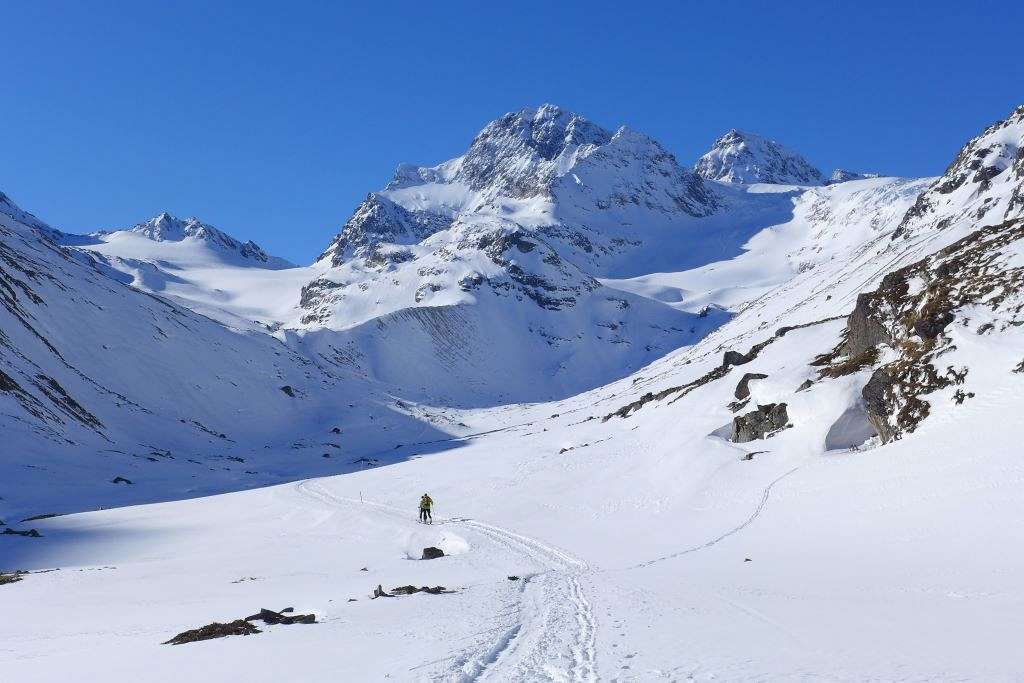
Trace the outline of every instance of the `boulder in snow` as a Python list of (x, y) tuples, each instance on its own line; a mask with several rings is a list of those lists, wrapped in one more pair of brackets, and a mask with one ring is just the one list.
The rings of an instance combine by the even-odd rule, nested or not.
[(440, 558), (444, 556), (444, 552), (440, 548), (434, 547), (427, 547), (423, 549), (422, 558), (420, 559), (428, 560)]
[(759, 406), (756, 410), (734, 418), (731, 442), (742, 443), (765, 438), (790, 426), (787, 410), (787, 404), (782, 403)]
[(236, 635), (249, 635), (261, 632), (257, 627), (245, 620), (239, 619), (229, 623), (215, 622), (199, 628), (180, 633), (162, 644), (177, 645)]

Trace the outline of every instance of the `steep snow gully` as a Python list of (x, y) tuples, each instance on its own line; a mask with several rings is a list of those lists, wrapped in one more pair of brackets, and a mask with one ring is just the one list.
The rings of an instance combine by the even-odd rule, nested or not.
[[(519, 578), (514, 600), (497, 613), (497, 621), (492, 630), (498, 637), (486, 638), (447, 657), (445, 670), (439, 678), (466, 682), (492, 680), (541, 680), (583, 682), (596, 681), (596, 618), (582, 586), (590, 567), (583, 560), (541, 541), (492, 524), (466, 518), (439, 518), (435, 523), (450, 525), (463, 531), (479, 546), (495, 546), (510, 554), (519, 556), (547, 569)], [(329, 507), (361, 506), (370, 508), (404, 526), (415, 527), (407, 510), (374, 501), (356, 499), (333, 495), (318, 479), (300, 481), (295, 488), (299, 493)]]

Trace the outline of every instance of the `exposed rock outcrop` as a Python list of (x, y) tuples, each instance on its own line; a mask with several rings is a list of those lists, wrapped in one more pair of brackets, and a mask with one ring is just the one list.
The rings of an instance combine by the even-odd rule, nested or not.
[(258, 628), (246, 620), (240, 619), (227, 623), (215, 622), (199, 628), (180, 633), (164, 643), (175, 645), (184, 644), (237, 635), (248, 635), (262, 633)]
[(767, 438), (784, 429), (792, 426), (789, 421), (787, 409), (787, 404), (783, 403), (761, 405), (755, 410), (734, 418), (731, 440), (736, 443), (742, 443)]
[(734, 393), (735, 399), (742, 400), (750, 397), (749, 382), (755, 380), (765, 379), (769, 376), (765, 374), (759, 373), (745, 373), (735, 389)]
[(876, 366), (862, 393), (869, 421), (884, 443), (913, 431), (930, 413), (930, 402), (922, 397), (939, 389), (964, 382), (969, 368), (941, 367), (937, 358), (955, 349), (946, 333), (962, 308), (973, 305), (984, 306), (999, 321), (986, 324), (986, 332), (1024, 325), (1024, 267), (1014, 265), (1013, 254), (1020, 252), (1024, 236), (1024, 220), (1015, 220), (978, 230), (929, 257), (886, 275), (875, 291), (862, 294), (848, 319), (845, 340), (830, 354), (820, 357), (821, 376), (836, 377), (874, 366), (884, 358), (884, 365)]
[(444, 557), (444, 552), (440, 548), (434, 547), (427, 547), (423, 549), (423, 550), (421, 559), (426, 560), (436, 559)]

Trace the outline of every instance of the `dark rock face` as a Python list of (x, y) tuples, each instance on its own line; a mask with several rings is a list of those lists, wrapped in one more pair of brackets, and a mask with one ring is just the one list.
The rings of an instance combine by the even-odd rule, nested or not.
[(410, 585), (397, 587), (392, 590), (392, 595), (409, 595), (424, 592), (422, 593), (435, 594), (454, 593), (455, 591), (449, 590), (442, 586), (429, 587), (425, 586), (417, 588), (417, 587)]
[(435, 547), (427, 547), (423, 549), (422, 558), (420, 559), (427, 560), (436, 559), (440, 558), (444, 556), (444, 552), (440, 549)]
[(257, 627), (245, 620), (239, 619), (229, 623), (215, 622), (199, 628), (180, 633), (164, 643), (174, 645), (183, 644), (236, 635), (249, 635), (261, 632)]
[(295, 391), (290, 385), (287, 385), (280, 387), (281, 391), (290, 397), (295, 397)]
[(278, 612), (263, 607), (258, 613), (242, 619), (238, 619), (228, 623), (215, 622), (199, 628), (183, 632), (163, 644), (182, 644), (235, 635), (248, 635), (262, 633), (251, 621), (262, 621), (267, 625), (316, 624), (315, 614), (293, 614), (294, 608), (288, 607)]
[(294, 611), (293, 608), (286, 608), (278, 612), (264, 608), (261, 608), (260, 612), (254, 615), (245, 618), (245, 621), (262, 621), (269, 625), (281, 624), (286, 625), (297, 624), (312, 624), (317, 622), (314, 614), (286, 614)]
[(765, 379), (769, 376), (765, 374), (759, 373), (745, 373), (735, 389), (734, 395), (736, 399), (741, 400), (748, 398), (750, 394), (749, 387), (749, 381), (756, 380)]
[[(451, 218), (424, 211), (409, 211), (382, 195), (370, 193), (318, 260), (330, 259), (333, 266), (340, 265), (353, 256), (369, 256), (381, 243), (396, 244), (413, 244), (451, 225)], [(376, 261), (380, 261), (379, 251)]]
[(787, 410), (787, 404), (782, 403), (759, 406), (756, 410), (734, 418), (731, 442), (742, 443), (769, 437), (790, 426)]
[(746, 354), (732, 350), (724, 352), (722, 367), (736, 366), (745, 364), (753, 360), (750, 353)]
[[(822, 377), (837, 377), (876, 367), (862, 391), (869, 422), (884, 444), (914, 430), (930, 413), (930, 402), (923, 397), (941, 388), (964, 383), (968, 370), (936, 365), (936, 360), (953, 347), (946, 332), (963, 306), (983, 306), (1000, 320), (999, 324), (989, 323), (988, 332), (1024, 325), (1024, 310), (1018, 296), (1024, 288), (1024, 268), (1012, 265), (1012, 254), (1018, 253), (1024, 240), (1024, 219), (982, 228), (926, 258), (886, 275), (876, 290), (859, 296), (854, 312), (848, 318), (845, 342), (820, 359)], [(878, 368), (881, 347), (888, 347), (897, 357)]]
[(2, 533), (5, 535), (17, 535), (27, 537), (38, 538), (42, 536), (36, 529), (22, 530), (16, 530), (9, 527), (5, 527)]
[[(884, 324), (875, 313), (874, 308), (875, 298), (870, 294), (860, 294), (854, 310), (850, 315), (847, 324), (847, 356), (856, 357), (868, 349), (876, 346), (881, 343), (888, 343), (891, 339), (889, 333)], [(883, 288), (886, 280), (883, 280)]]
[(133, 483), (132, 481), (126, 478), (119, 476), (117, 476), (110, 482), (116, 484), (121, 484), (132, 485)]

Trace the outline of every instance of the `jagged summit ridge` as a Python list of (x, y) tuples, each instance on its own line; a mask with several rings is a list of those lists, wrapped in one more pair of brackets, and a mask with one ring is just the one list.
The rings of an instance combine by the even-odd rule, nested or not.
[[(315, 264), (316, 274), (301, 290), (299, 327), (311, 333), (326, 329), (356, 340), (383, 333), (417, 338), (426, 331), (438, 356), (464, 359), (444, 373), (451, 378), (472, 364), (489, 365), (496, 352), (506, 365), (518, 364), (522, 379), (555, 368), (559, 393), (587, 385), (595, 374), (619, 376), (678, 346), (691, 343), (726, 318), (727, 314), (701, 317), (600, 283), (611, 261), (646, 261), (644, 254), (664, 250), (665, 240), (698, 239), (696, 223), (725, 207), (721, 189), (703, 181), (655, 140), (623, 126), (613, 132), (552, 104), (508, 113), (484, 126), (462, 155), (430, 168), (401, 164), (386, 187), (365, 197)], [(406, 381), (392, 371), (413, 356), (365, 368), (380, 378)], [(426, 358), (408, 373), (420, 375), (438, 364)], [(528, 395), (518, 378), (501, 390)]]
[(738, 184), (766, 183), (777, 184), (820, 185), (824, 183), (824, 175), (799, 154), (770, 139), (751, 133), (732, 129), (716, 140), (711, 149), (698, 160), (694, 168), (696, 174), (705, 179)]
[(612, 134), (579, 115), (549, 104), (534, 109), (529, 108), (507, 114), (487, 125), (476, 137), (456, 168), (452, 180), (465, 184), (475, 191), (486, 191), (515, 198), (526, 198), (542, 193), (551, 179), (574, 165), (576, 155), (612, 141)]
[(485, 125), (464, 154), (431, 168), (402, 163), (384, 190), (370, 194), (348, 220), (320, 258), (338, 266), (347, 259), (379, 253), (381, 244), (414, 244), (471, 216), (492, 216), (506, 212), (511, 204), (522, 210), (514, 220), (531, 228), (537, 223), (549, 226), (559, 212), (564, 223), (571, 223), (563, 206), (590, 212), (604, 212), (632, 206), (648, 211), (697, 217), (712, 215), (723, 205), (714, 191), (654, 139), (623, 126), (613, 133), (572, 112), (550, 104), (509, 113)]

